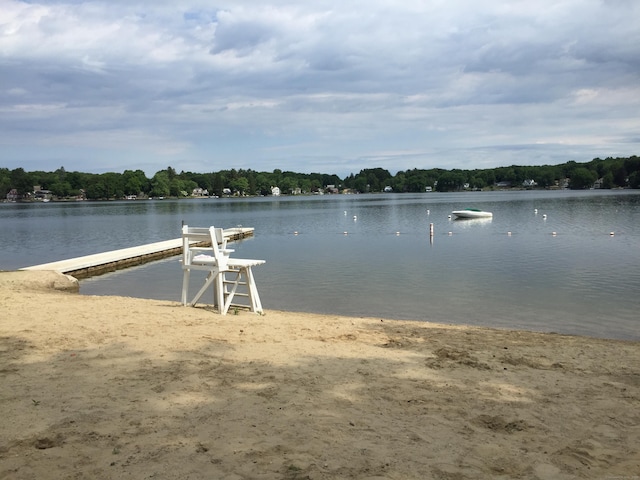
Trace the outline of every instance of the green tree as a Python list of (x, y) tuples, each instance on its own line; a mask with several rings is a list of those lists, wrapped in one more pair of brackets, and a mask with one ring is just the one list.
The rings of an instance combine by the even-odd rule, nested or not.
[(398, 172), (391, 180), (390, 185), (394, 192), (414, 191), (410, 190), (408, 184), (413, 179), (417, 180), (417, 176), (411, 176), (407, 177), (407, 175), (403, 172)]
[(459, 173), (449, 172), (445, 172), (438, 178), (438, 182), (436, 190), (440, 192), (455, 191), (462, 189), (464, 182), (464, 177)]
[(59, 181), (51, 185), (47, 188), (52, 192), (52, 194), (59, 198), (64, 198), (68, 197), (72, 195), (77, 195), (79, 191), (74, 191), (71, 186), (69, 182), (65, 181)]
[(231, 181), (230, 186), (231, 190), (236, 194), (241, 195), (245, 195), (249, 188), (249, 183), (246, 177), (238, 177)]
[(5, 168), (0, 168), (0, 200), (6, 199), (6, 194), (11, 190), (12, 186), (9, 169)]
[(99, 179), (92, 182), (86, 188), (85, 192), (87, 199), (92, 200), (97, 200), (104, 199), (108, 198), (108, 190), (103, 180)]
[(124, 189), (123, 178), (122, 174), (117, 173), (113, 172), (108, 172), (99, 176), (103, 179), (107, 191), (106, 198), (116, 198), (116, 199), (124, 197)]
[(142, 193), (148, 193), (149, 190), (148, 185), (148, 180), (145, 175), (143, 171), (139, 170), (134, 171), (130, 170), (125, 170), (123, 174), (123, 187), (125, 195), (138, 195)]
[(86, 187), (90, 181), (94, 174), (82, 173), (75, 171), (73, 172), (66, 172), (65, 176), (66, 182), (67, 180), (71, 186), (73, 192), (78, 192)]
[(34, 181), (32, 175), (28, 173), (22, 168), (17, 168), (12, 170), (10, 174), (11, 188), (15, 188), (20, 195), (25, 195), (30, 193), (33, 191)]
[(476, 189), (482, 189), (486, 187), (487, 186), (485, 180), (480, 176), (472, 176), (470, 180), (470, 184), (471, 188)]
[(312, 183), (311, 179), (307, 178), (303, 178), (300, 182), (299, 186), (302, 192), (303, 193), (307, 193), (311, 192), (312, 187)]
[(219, 173), (214, 176), (213, 183), (213, 192), (215, 196), (221, 197), (223, 194), (223, 189), (225, 188), (224, 177), (221, 173)]
[(623, 161), (615, 161), (612, 166), (611, 171), (613, 175), (615, 185), (621, 187), (625, 187), (627, 182), (627, 177), (628, 177), (626, 169)]
[(602, 183), (602, 188), (606, 189), (610, 189), (614, 187), (615, 186), (614, 179), (612, 172), (607, 172), (602, 178), (603, 182)]
[(170, 196), (177, 197), (183, 197), (188, 193), (185, 186), (183, 181), (179, 177), (175, 177), (169, 181), (169, 188)]
[(283, 178), (280, 185), (278, 185), (280, 188), (282, 193), (288, 194), (292, 194), (295, 188), (297, 188), (297, 182), (295, 178), (288, 176)]
[(154, 197), (166, 197), (170, 195), (169, 180), (169, 174), (165, 171), (158, 171), (154, 176), (151, 181), (151, 188), (150, 195)]
[(592, 187), (597, 178), (596, 173), (584, 167), (578, 167), (573, 170), (572, 175), (570, 178), (570, 188), (575, 190), (580, 189), (587, 189)]
[(534, 180), (538, 183), (538, 186), (544, 188), (553, 186), (559, 178), (555, 171), (553, 167), (544, 166), (539, 168), (534, 176)]
[(367, 183), (367, 178), (364, 176), (356, 176), (355, 180), (354, 181), (354, 186), (355, 190), (361, 193), (364, 193), (369, 191), (369, 187)]

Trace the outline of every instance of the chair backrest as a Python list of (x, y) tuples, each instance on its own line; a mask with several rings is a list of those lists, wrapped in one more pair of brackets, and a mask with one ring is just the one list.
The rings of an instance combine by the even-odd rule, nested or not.
[(211, 227), (214, 231), (214, 236), (212, 236), (213, 239), (215, 235), (215, 238), (216, 242), (221, 250), (225, 250), (227, 246), (227, 239), (224, 235), (224, 229), (220, 228), (215, 228)]
[(221, 228), (214, 228), (212, 225), (209, 229), (211, 243), (211, 247), (213, 251), (216, 262), (219, 268), (223, 270), (227, 268), (228, 260), (230, 251), (226, 249), (227, 240), (224, 236), (224, 230)]
[(192, 260), (193, 248), (196, 247), (204, 247), (211, 239), (209, 230), (205, 228), (194, 227), (190, 227), (187, 225), (183, 225), (182, 230), (182, 262), (183, 266), (189, 266)]
[(224, 236), (224, 232), (222, 228), (216, 228), (213, 226), (207, 228), (203, 227), (190, 227), (186, 224), (182, 228), (182, 260), (183, 268), (193, 265), (194, 257), (198, 255), (206, 255), (212, 257), (213, 262), (206, 262), (216, 265), (220, 268), (226, 268), (228, 254), (225, 254), (227, 240)]

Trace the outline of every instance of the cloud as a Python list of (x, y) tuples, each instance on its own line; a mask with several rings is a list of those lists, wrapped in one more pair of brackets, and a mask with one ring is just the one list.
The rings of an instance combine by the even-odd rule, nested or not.
[(177, 170), (209, 171), (224, 168), (280, 169), (306, 172), (322, 170), (344, 176), (368, 167), (383, 167), (393, 171), (411, 168), (483, 168), (505, 165), (587, 161), (594, 157), (637, 154), (640, 57), (636, 54), (640, 36), (635, 20), (640, 17), (640, 3), (622, 0), (543, 0), (539, 2), (393, 1), (225, 1), (31, 1), (3, 0), (0, 15), (0, 167), (54, 170), (62, 162), (67, 170), (101, 171), (142, 165), (150, 175), (172, 163)]

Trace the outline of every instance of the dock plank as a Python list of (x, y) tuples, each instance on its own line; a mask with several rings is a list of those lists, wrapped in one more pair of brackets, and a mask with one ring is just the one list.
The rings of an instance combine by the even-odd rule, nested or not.
[[(57, 261), (22, 268), (21, 270), (41, 271), (46, 270), (55, 271), (73, 276), (77, 278), (86, 278), (142, 264), (180, 254), (182, 250), (182, 238), (169, 240), (116, 250)], [(239, 240), (253, 235), (254, 228), (242, 227), (224, 229), (224, 236), (230, 241)]]

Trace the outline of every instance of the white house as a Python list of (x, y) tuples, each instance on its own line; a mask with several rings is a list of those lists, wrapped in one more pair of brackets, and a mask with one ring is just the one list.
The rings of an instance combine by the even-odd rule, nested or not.
[(199, 187), (192, 190), (192, 196), (196, 197), (209, 196), (208, 190), (207, 189), (203, 189)]
[(280, 196), (281, 192), (279, 187), (275, 186), (276, 187), (271, 187), (271, 194), (274, 196)]

